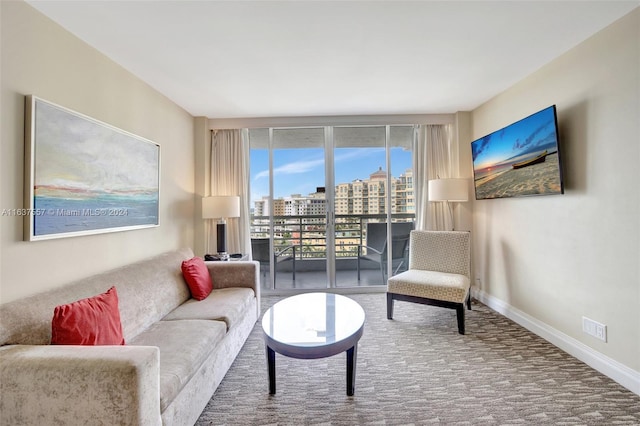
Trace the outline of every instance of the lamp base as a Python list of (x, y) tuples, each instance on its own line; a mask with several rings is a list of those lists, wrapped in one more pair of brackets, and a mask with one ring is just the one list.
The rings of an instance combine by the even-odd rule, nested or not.
[(217, 225), (216, 231), (217, 235), (217, 254), (220, 260), (228, 260), (229, 256), (226, 249), (226, 224), (222, 219)]
[(451, 227), (452, 227), (451, 231), (455, 231), (455, 219), (453, 214), (453, 210), (450, 202), (448, 201), (446, 201), (448, 208), (451, 221)]

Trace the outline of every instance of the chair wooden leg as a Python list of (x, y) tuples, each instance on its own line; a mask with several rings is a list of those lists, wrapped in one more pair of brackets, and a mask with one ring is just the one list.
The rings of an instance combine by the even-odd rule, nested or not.
[(393, 297), (391, 293), (387, 293), (387, 319), (391, 320), (393, 316), (394, 302), (394, 301)]
[(471, 293), (469, 292), (466, 302), (467, 308), (468, 310), (472, 310), (471, 305)]
[(465, 333), (465, 313), (464, 304), (460, 303), (456, 308), (457, 317), (457, 321), (459, 334), (464, 335)]

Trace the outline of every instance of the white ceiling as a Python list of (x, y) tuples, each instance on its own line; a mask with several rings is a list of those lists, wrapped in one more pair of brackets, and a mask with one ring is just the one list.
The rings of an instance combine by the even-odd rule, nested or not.
[(391, 1), (84, 1), (30, 0), (30, 4), (143, 80), (193, 115), (214, 118), (279, 117), (338, 115), (430, 114), (472, 110), (640, 5), (640, 1)]

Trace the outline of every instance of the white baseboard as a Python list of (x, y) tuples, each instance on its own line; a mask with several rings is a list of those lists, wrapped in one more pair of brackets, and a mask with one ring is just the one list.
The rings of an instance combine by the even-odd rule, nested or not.
[(501, 300), (482, 291), (473, 289), (472, 296), (490, 308), (510, 319), (590, 366), (636, 394), (640, 396), (640, 373), (608, 357), (577, 340), (557, 330)]

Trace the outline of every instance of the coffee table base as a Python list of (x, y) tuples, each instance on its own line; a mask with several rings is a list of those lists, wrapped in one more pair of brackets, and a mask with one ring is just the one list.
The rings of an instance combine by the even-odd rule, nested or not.
[[(347, 396), (353, 396), (355, 391), (356, 359), (357, 361), (357, 344), (346, 350), (346, 392)], [(272, 395), (276, 393), (276, 379), (275, 356), (275, 351), (267, 345), (266, 347), (267, 366), (269, 385), (269, 393)]]

